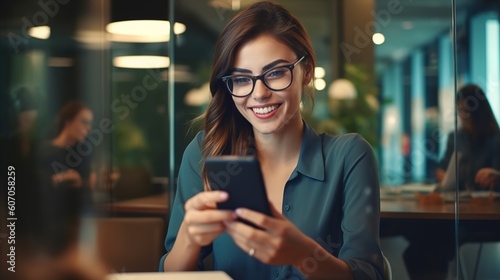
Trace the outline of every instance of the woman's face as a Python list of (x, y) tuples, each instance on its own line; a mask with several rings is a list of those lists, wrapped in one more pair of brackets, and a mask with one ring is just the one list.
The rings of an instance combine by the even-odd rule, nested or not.
[(472, 108), (470, 108), (464, 100), (459, 100), (457, 103), (458, 108), (457, 109), (460, 122), (463, 128), (467, 131), (473, 131), (473, 125), (474, 127), (471, 117), (471, 112)]
[(71, 138), (75, 141), (80, 142), (84, 141), (87, 135), (92, 127), (93, 115), (92, 111), (88, 109), (82, 109), (76, 116), (73, 120), (67, 122), (65, 128)]
[[(257, 80), (253, 92), (245, 97), (233, 97), (233, 100), (238, 110), (252, 125), (255, 133), (268, 134), (278, 132), (288, 125), (301, 125), (300, 106), (303, 85), (309, 82), (305, 80), (305, 72), (301, 61), (293, 70), (293, 82), (289, 87), (281, 91), (273, 91), (266, 87), (261, 80)], [(241, 46), (236, 55), (231, 75), (242, 74), (256, 76), (269, 69), (280, 66), (294, 64), (299, 58), (289, 47), (275, 39), (269, 35), (261, 35)]]

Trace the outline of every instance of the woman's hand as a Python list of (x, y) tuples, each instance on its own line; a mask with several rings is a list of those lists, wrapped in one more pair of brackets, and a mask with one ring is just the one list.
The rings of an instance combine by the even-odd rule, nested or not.
[(52, 180), (54, 185), (56, 186), (59, 184), (63, 183), (67, 183), (74, 187), (78, 188), (82, 186), (82, 179), (80, 175), (76, 170), (72, 169), (68, 169), (68, 170), (58, 173), (52, 176)]
[(219, 234), (223, 233), (226, 229), (224, 222), (234, 221), (236, 218), (233, 211), (227, 210), (218, 210), (216, 206), (216, 202), (222, 202), (228, 199), (228, 195), (226, 192), (216, 191), (200, 192), (185, 202), (185, 215), (183, 221), (187, 235), (192, 242), (200, 246), (204, 246), (210, 244)]
[(235, 210), (238, 217), (253, 223), (264, 230), (258, 229), (237, 221), (231, 222), (226, 222), (227, 231), (238, 246), (243, 250), (264, 263), (275, 265), (292, 265), (301, 263), (307, 256), (312, 247), (314, 247), (316, 243), (302, 232), (294, 225), (282, 215), (270, 204), (273, 217), (268, 216), (258, 212), (243, 208)]
[(499, 179), (500, 179), (500, 173), (499, 171), (492, 168), (481, 168), (476, 174), (475, 178), (475, 182), (479, 184), (483, 187), (493, 189), (495, 181)]

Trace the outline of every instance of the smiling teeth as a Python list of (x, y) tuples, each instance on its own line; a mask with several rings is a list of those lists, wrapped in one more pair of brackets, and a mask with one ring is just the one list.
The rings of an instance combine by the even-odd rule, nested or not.
[(278, 106), (276, 105), (273, 106), (257, 108), (252, 108), (253, 111), (257, 114), (266, 114), (271, 112), (275, 110)]

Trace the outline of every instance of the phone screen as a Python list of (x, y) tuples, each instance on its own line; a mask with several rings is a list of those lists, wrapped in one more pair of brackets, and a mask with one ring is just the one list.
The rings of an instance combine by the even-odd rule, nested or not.
[(233, 210), (242, 207), (254, 210), (271, 216), (271, 212), (261, 171), (259, 162), (257, 158), (253, 156), (219, 156), (215, 157), (208, 157), (205, 161), (205, 167), (211, 189), (216, 190), (221, 190), (227, 192), (229, 196), (228, 200), (217, 205), (219, 209), (228, 209)]

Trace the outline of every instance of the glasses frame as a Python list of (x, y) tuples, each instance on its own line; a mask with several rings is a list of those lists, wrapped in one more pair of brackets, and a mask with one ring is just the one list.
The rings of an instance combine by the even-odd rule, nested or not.
[[(293, 71), (296, 66), (306, 57), (304, 55), (294, 63), (286, 65), (277, 66), (267, 70), (259, 75), (255, 76), (247, 75), (243, 74), (223, 76), (221, 79), (224, 84), (225, 84), (228, 91), (232, 96), (237, 97), (246, 97), (252, 94), (254, 90), (255, 86), (257, 80), (261, 80), (265, 87), (273, 91), (281, 91), (285, 90), (290, 87), (293, 82)], [(290, 82), (287, 86), (281, 89), (274, 89), (269, 86), (264, 79), (265, 75), (274, 70), (278, 68), (283, 68), (283, 67), (289, 69), (291, 73), (291, 77)], [(231, 90), (228, 81), (233, 77), (246, 77), (252, 79), (252, 89), (248, 94), (244, 95), (235, 95)]]

